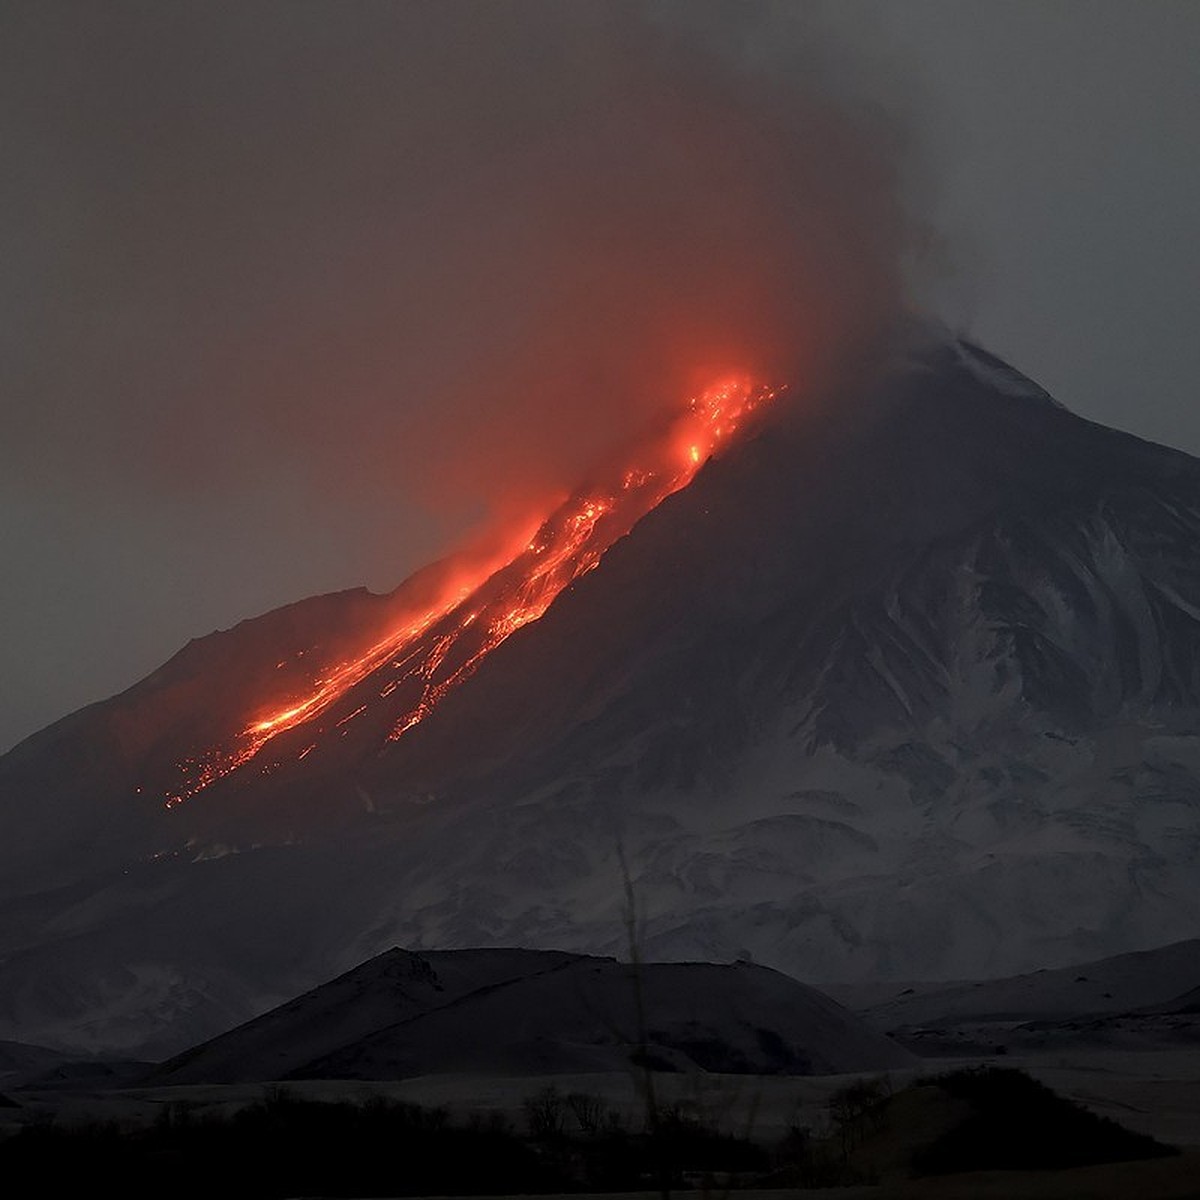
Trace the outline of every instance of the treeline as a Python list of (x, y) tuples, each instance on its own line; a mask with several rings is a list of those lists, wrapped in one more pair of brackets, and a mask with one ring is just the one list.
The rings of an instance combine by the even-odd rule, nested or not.
[(525, 1102), (526, 1130), (498, 1115), (457, 1124), (443, 1111), (375, 1097), (360, 1103), (311, 1100), (277, 1088), (259, 1102), (227, 1115), (204, 1113), (184, 1104), (169, 1104), (151, 1125), (126, 1126), (111, 1122), (82, 1124), (35, 1121), (0, 1144), (0, 1178), (29, 1180), (29, 1194), (87, 1196), (102, 1183), (124, 1197), (292, 1196), (510, 1194), (680, 1187), (708, 1176), (763, 1172), (770, 1164), (766, 1150), (745, 1139), (727, 1135), (673, 1108), (658, 1112), (652, 1128), (631, 1128), (598, 1097), (542, 1092)]
[[(993, 1169), (1053, 1169), (1155, 1157), (1176, 1152), (1151, 1138), (1131, 1132), (1058, 1095), (1017, 1070), (987, 1067), (919, 1080), (894, 1096), (887, 1078), (858, 1080), (832, 1094), (816, 1129), (794, 1121), (784, 1136), (769, 1142), (723, 1131), (692, 1107), (659, 1102), (650, 1088), (638, 1117), (631, 1121), (597, 1095), (546, 1088), (525, 1099), (520, 1126), (497, 1114), (457, 1123), (444, 1111), (376, 1097), (357, 1103), (310, 1100), (278, 1087), (260, 1101), (230, 1113), (215, 1113), (184, 1104), (168, 1104), (150, 1125), (69, 1124), (37, 1118), (0, 1143), (0, 1178), (22, 1180), (27, 1194), (86, 1196), (101, 1187), (127, 1198), (236, 1196), (467, 1195), (692, 1189), (720, 1192), (737, 1187), (817, 1187), (878, 1182), (883, 1178)], [(939, 1128), (928, 1127), (929, 1098), (935, 1094), (952, 1099), (954, 1116)]]

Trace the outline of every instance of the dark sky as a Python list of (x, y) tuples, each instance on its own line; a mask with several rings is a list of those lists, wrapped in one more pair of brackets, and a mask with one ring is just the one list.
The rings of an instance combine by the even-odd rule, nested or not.
[(0, 494), (1, 748), (66, 712), (134, 682), (190, 638), (310, 593), (363, 584), (385, 590), (473, 529), (540, 502), (707, 370), (724, 365), (813, 373), (844, 331), (899, 302), (902, 265), (922, 301), (1043, 382), (1076, 412), (1200, 453), (1200, 341), (1193, 332), (1199, 263), (1200, 4), (914, 0), (765, 3), (318, 3), (290, 2), (62, 4), (31, 0), (0, 5), (0, 259)]

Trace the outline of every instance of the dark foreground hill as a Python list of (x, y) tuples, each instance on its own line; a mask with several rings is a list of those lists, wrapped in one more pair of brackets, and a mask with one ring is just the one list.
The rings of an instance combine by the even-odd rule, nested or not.
[(774, 971), (750, 964), (654, 963), (633, 967), (615, 960), (548, 951), (497, 949), (411, 953), (395, 948), (328, 983), (160, 1066), (144, 1082), (149, 1085), (308, 1079), (399, 1079), (439, 1073), (534, 1075), (621, 1070), (640, 1065), (658, 1069), (765, 1074), (827, 1074), (912, 1066), (913, 1056), (820, 993)]

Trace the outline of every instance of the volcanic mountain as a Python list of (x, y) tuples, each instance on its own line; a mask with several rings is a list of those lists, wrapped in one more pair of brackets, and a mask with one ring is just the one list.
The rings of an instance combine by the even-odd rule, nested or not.
[(168, 1053), (212, 1035), (385, 949), (520, 945), (604, 954), (626, 950), (630, 899), (642, 953), (655, 959), (752, 959), (802, 979), (977, 978), (1078, 961), (1196, 935), (1200, 927), (1200, 555), (1200, 462), (1077, 418), (993, 355), (957, 339), (910, 332), (833, 395), (729, 381), (702, 395), (651, 446), (601, 473), (493, 563), (432, 567), (386, 598), (357, 591), (304, 601), (195, 642), (130, 691), (62, 720), (0, 758), (0, 1037), (76, 1048)]

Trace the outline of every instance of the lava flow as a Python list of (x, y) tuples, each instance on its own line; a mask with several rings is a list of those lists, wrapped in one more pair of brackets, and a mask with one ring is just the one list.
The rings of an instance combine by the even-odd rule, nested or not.
[[(320, 734), (345, 731), (345, 726), (382, 701), (400, 715), (390, 722), (390, 741), (401, 737), (431, 713), (451, 690), (471, 676), (485, 657), (521, 627), (539, 619), (567, 586), (597, 565), (606, 550), (664, 498), (688, 485), (708, 457), (732, 436), (747, 415), (777, 393), (742, 376), (719, 381), (693, 399), (664, 432), (640, 445), (626, 460), (558, 506), (516, 552), (478, 569), (473, 578), (461, 581), (423, 612), (413, 614), (389, 635), (328, 671), (309, 691), (253, 718), (227, 747), (219, 747), (179, 765), (185, 780), (165, 798), (170, 808), (251, 762), (274, 738), (302, 726), (313, 735), (293, 758), (304, 759), (317, 747)], [(262, 770), (280, 765), (278, 758)]]

